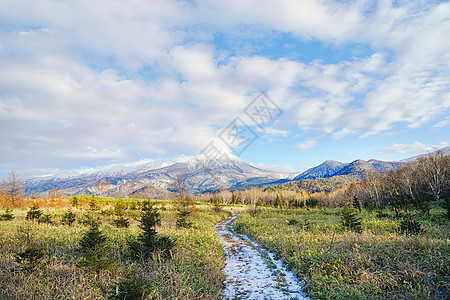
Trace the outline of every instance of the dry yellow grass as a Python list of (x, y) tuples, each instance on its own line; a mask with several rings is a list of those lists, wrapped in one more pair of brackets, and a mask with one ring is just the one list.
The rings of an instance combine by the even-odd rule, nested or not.
[[(127, 210), (125, 215), (131, 219), (130, 228), (115, 228), (112, 224), (113, 217), (99, 212), (88, 212), (102, 219), (101, 228), (109, 238), (112, 247), (108, 257), (116, 259), (117, 263), (113, 269), (102, 271), (99, 275), (77, 267), (75, 262), (81, 257), (78, 242), (88, 227), (77, 222), (72, 226), (60, 225), (61, 218), (68, 208), (50, 208), (54, 205), (48, 205), (43, 211), (51, 214), (54, 224), (41, 224), (25, 220), (26, 210), (14, 210), (15, 218), (11, 221), (0, 221), (0, 299), (105, 299), (110, 291), (111, 285), (130, 273), (144, 280), (156, 293), (158, 299), (221, 299), (224, 258), (222, 248), (213, 230), (213, 225), (229, 215), (227, 212), (215, 213), (208, 207), (198, 208), (198, 215), (194, 222), (194, 228), (181, 230), (175, 228), (175, 212), (167, 205), (161, 212), (162, 223), (157, 232), (168, 235), (178, 240), (171, 259), (165, 259), (157, 256), (152, 260), (132, 260), (127, 254), (127, 239), (138, 234), (138, 211)], [(46, 255), (42, 262), (32, 271), (21, 270), (20, 265), (15, 261), (14, 254), (24, 250), (29, 244), (44, 247)], [(73, 209), (80, 221), (87, 210)]]

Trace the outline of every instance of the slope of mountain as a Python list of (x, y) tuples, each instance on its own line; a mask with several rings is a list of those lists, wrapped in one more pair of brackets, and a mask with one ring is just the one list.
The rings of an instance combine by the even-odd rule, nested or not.
[(294, 178), (294, 180), (314, 179), (319, 178), (326, 178), (341, 175), (351, 175), (362, 178), (366, 173), (368, 171), (382, 172), (386, 172), (400, 168), (403, 164), (400, 162), (388, 162), (376, 160), (371, 160), (367, 161), (361, 160), (356, 160), (350, 163), (341, 163), (336, 161), (328, 160), (316, 167), (307, 170)]
[[(422, 157), (429, 155), (431, 153), (427, 153), (423, 154), (411, 157), (401, 160), (401, 162), (409, 162), (419, 158)], [(447, 146), (440, 149), (438, 150), (441, 151), (442, 151), (444, 155), (450, 155), (450, 146)], [(435, 151), (431, 152), (432, 153)]]
[(193, 157), (184, 157), (171, 160), (152, 161), (146, 163), (130, 165), (114, 165), (77, 172), (64, 172), (65, 176), (54, 175), (31, 178), (23, 182), (27, 193), (33, 192), (41, 194), (54, 188), (58, 188), (68, 195), (83, 194), (97, 194), (96, 185), (97, 181), (105, 181), (109, 183), (107, 194), (117, 196), (124, 194), (135, 193), (139, 191), (151, 191), (150, 187), (154, 188), (155, 194), (161, 194), (165, 191), (175, 191), (175, 179), (180, 176), (184, 184), (193, 192), (201, 192), (233, 187), (241, 182), (249, 181), (261, 183), (269, 183), (289, 176), (289, 174), (261, 170), (246, 163), (232, 155), (227, 155), (219, 159), (201, 155)]
[(317, 166), (309, 169), (295, 177), (293, 180), (311, 179), (320, 178), (324, 178), (333, 176), (347, 166), (349, 164), (346, 164), (331, 160), (328, 160)]
[[(98, 168), (79, 171), (66, 171), (51, 175), (31, 178), (24, 181), (25, 192), (29, 194), (33, 191), (37, 194), (43, 194), (56, 187), (67, 195), (86, 194), (99, 194), (96, 184), (100, 181), (108, 181), (109, 185), (105, 194), (118, 197), (126, 195), (140, 195), (145, 194), (150, 197), (162, 197), (175, 191), (175, 182), (178, 176), (191, 193), (199, 193), (219, 190), (223, 188), (236, 189), (249, 188), (253, 186), (261, 187), (270, 184), (281, 184), (291, 182), (298, 187), (307, 186), (313, 187), (318, 190), (329, 190), (333, 182), (337, 184), (345, 184), (362, 180), (368, 171), (386, 172), (400, 168), (405, 162), (388, 162), (376, 160), (356, 160), (350, 163), (341, 163), (336, 161), (328, 160), (317, 166), (309, 169), (302, 173), (286, 173), (267, 171), (251, 166), (235, 156), (228, 154), (219, 159), (200, 155), (192, 157), (185, 156), (173, 159), (155, 160), (144, 160), (136, 163), (116, 164)], [(312, 180), (335, 177), (338, 179), (317, 182)], [(449, 153), (450, 147), (443, 148), (444, 153)], [(304, 181), (301, 185), (298, 181)]]

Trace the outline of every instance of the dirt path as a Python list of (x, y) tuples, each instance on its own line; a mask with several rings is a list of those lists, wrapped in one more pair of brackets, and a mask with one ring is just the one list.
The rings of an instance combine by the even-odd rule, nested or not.
[(232, 224), (237, 215), (235, 215), (216, 225), (215, 230), (220, 240), (224, 246), (224, 250), (226, 255), (225, 270), (226, 275), (225, 286), (223, 293), (225, 299), (305, 299), (302, 293), (300, 284), (292, 272), (287, 271), (283, 266), (281, 261), (275, 259), (273, 254), (265, 250), (259, 245), (249, 240), (246, 236), (235, 233), (232, 229)]

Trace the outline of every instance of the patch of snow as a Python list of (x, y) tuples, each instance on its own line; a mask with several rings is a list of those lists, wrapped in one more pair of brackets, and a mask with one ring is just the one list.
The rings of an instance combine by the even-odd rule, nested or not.
[(226, 277), (223, 295), (225, 299), (306, 299), (302, 292), (300, 283), (292, 272), (286, 270), (280, 260), (276, 260), (274, 254), (265, 250), (258, 244), (252, 241), (244, 235), (239, 235), (232, 230), (231, 226), (237, 215), (235, 215), (216, 225), (215, 228), (216, 233), (224, 247), (225, 255), (226, 253), (225, 269)]

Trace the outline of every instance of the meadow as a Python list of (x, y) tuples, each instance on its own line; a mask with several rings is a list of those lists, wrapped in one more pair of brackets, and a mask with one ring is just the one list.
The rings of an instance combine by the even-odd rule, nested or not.
[(359, 215), (361, 222), (361, 233), (356, 232), (343, 228), (341, 220), (342, 208), (326, 209), (290, 209), (260, 208), (258, 212), (243, 213), (234, 221), (234, 227), (237, 232), (245, 234), (281, 258), (303, 283), (305, 292), (313, 299), (447, 299), (450, 295), (450, 223), (445, 217), (445, 210), (437, 207), (430, 210), (430, 215), (420, 219), (421, 230), (420, 234), (406, 234), (400, 232), (400, 222), (394, 218), (394, 213), (386, 209), (382, 213), (364, 210)]
[[(441, 204), (432, 206), (427, 215), (413, 212), (420, 225), (420, 231), (414, 234), (402, 232), (400, 219), (388, 208), (378, 211), (352, 209), (360, 220), (361, 227), (357, 231), (344, 227), (342, 221), (343, 207), (331, 208), (307, 207), (296, 209), (215, 204), (204, 202), (196, 202), (185, 222), (188, 226), (177, 226), (180, 218), (180, 206), (175, 200), (153, 200), (149, 202), (158, 210), (160, 223), (156, 228), (157, 234), (175, 240), (175, 246), (167, 253), (156, 251), (149, 257), (133, 257), (129, 243), (143, 232), (141, 221), (145, 199), (120, 199), (92, 196), (76, 196), (56, 199), (28, 199), (26, 206), (9, 211), (0, 210), (0, 299), (141, 299), (143, 294), (145, 299), (221, 299), (225, 276), (223, 272), (225, 259), (222, 247), (214, 231), (214, 225), (236, 212), (240, 212), (233, 225), (237, 232), (244, 234), (281, 258), (304, 284), (304, 292), (313, 299), (447, 299), (450, 293), (450, 223)], [(95, 222), (107, 241), (106, 254), (102, 259), (111, 263), (96, 269), (83, 267), (80, 263), (84, 256), (80, 243)], [(42, 257), (34, 260), (18, 259), (19, 254), (29, 253), (26, 249), (40, 249)], [(29, 218), (34, 203), (41, 213), (35, 220)], [(129, 292), (126, 297), (118, 292), (124, 289)], [(75, 217), (68, 223), (67, 214)], [(13, 219), (6, 217), (10, 213)]]
[[(174, 201), (153, 201), (153, 206), (157, 208), (160, 214), (160, 225), (156, 227), (157, 233), (175, 239), (175, 246), (166, 257), (155, 251), (149, 259), (136, 259), (130, 256), (128, 241), (139, 234), (140, 205), (143, 200), (133, 199), (121, 200), (90, 196), (60, 199), (57, 201), (41, 200), (39, 205), (44, 217), (40, 222), (25, 219), (30, 208), (16, 209), (12, 211), (14, 219), (0, 221), (0, 299), (107, 299), (114, 299), (115, 292), (119, 290), (119, 284), (125, 284), (128, 289), (139, 290), (145, 287), (147, 299), (220, 299), (224, 277), (223, 271), (224, 257), (222, 247), (215, 234), (213, 225), (231, 215), (228, 211), (214, 210), (212, 206), (198, 205), (194, 214), (190, 218), (192, 225), (188, 228), (177, 228), (176, 223), (176, 211)], [(105, 258), (112, 262), (109, 267), (99, 270), (80, 267), (77, 263), (82, 257), (79, 242), (89, 229), (89, 220), (100, 222), (99, 229), (107, 237), (108, 251)], [(43, 257), (34, 261), (18, 261), (17, 254), (23, 252), (29, 247), (43, 249)], [(122, 217), (129, 221), (129, 227), (120, 227), (116, 226), (118, 201)], [(64, 215), (70, 211), (75, 215), (75, 221), (70, 226), (64, 220)]]

